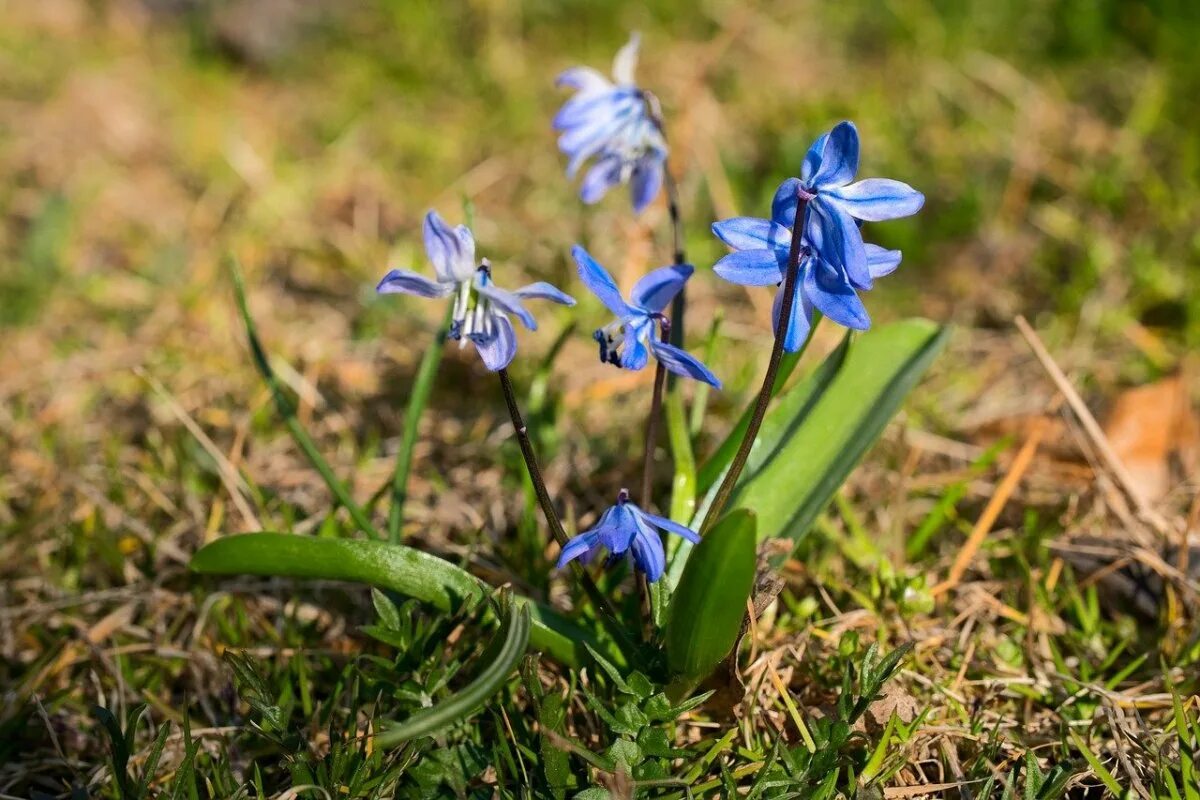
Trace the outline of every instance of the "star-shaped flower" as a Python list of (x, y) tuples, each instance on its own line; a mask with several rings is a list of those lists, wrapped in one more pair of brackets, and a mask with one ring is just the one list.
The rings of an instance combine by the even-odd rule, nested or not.
[(613, 186), (629, 183), (635, 213), (640, 213), (657, 195), (662, 185), (664, 164), (667, 153), (666, 141), (651, 114), (646, 95), (633, 81), (640, 40), (635, 33), (614, 59), (613, 82), (589, 67), (574, 67), (559, 74), (556, 84), (577, 90), (576, 94), (564, 104), (554, 119), (554, 128), (562, 132), (558, 142), (561, 151), (569, 157), (567, 176), (573, 178), (581, 166), (591, 158), (597, 157), (581, 183), (580, 195), (585, 203), (597, 203)]
[(659, 530), (673, 533), (697, 544), (701, 538), (694, 531), (680, 524), (645, 511), (629, 500), (628, 492), (622, 489), (618, 495), (617, 502), (602, 514), (596, 526), (570, 539), (563, 548), (556, 566), (560, 568), (578, 558), (591, 559), (599, 549), (607, 550), (611, 558), (618, 558), (627, 552), (631, 552), (636, 568), (642, 571), (650, 582), (658, 581), (665, 569), (665, 554)]
[(571, 249), (581, 278), (586, 285), (618, 319), (597, 331), (593, 335), (599, 344), (601, 360), (625, 369), (638, 370), (646, 367), (650, 353), (670, 371), (678, 375), (699, 380), (720, 389), (721, 383), (705, 365), (689, 353), (660, 339), (655, 333), (655, 322), (662, 328), (669, 324), (663, 311), (694, 271), (691, 265), (673, 265), (654, 270), (639, 280), (634, 286), (627, 304), (610, 274), (581, 246), (577, 245)]
[(488, 259), (476, 262), (474, 237), (464, 224), (451, 228), (435, 211), (428, 211), (424, 223), (424, 240), (427, 254), (434, 267), (436, 281), (409, 270), (393, 269), (386, 274), (376, 288), (379, 293), (400, 293), (429, 298), (441, 298), (456, 293), (449, 338), (458, 340), (463, 347), (468, 340), (474, 344), (487, 368), (496, 371), (508, 366), (516, 353), (516, 335), (508, 314), (514, 314), (529, 330), (536, 330), (537, 322), (521, 301), (528, 299), (544, 299), (569, 306), (575, 305), (575, 300), (548, 283), (537, 282), (513, 291), (504, 290), (494, 284)]

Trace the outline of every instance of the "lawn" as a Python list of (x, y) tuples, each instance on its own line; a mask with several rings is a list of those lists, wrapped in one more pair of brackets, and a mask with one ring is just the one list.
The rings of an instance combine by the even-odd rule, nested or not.
[[(1200, 255), (1200, 10), (1189, 0), (889, 0), (885, 2), (333, 2), (329, 0), (44, 0), (2, 4), (0, 65), (0, 798), (249, 798), (1124, 797), (1200, 800)], [(538, 331), (521, 330), (510, 376), (553, 504), (569, 536), (589, 529), (625, 486), (639, 499), (654, 374), (601, 363), (591, 334), (611, 317), (580, 282), (570, 248), (581, 243), (624, 289), (673, 258), (672, 226), (665, 196), (635, 216), (623, 187), (594, 205), (581, 202), (550, 123), (570, 92), (554, 86), (560, 71), (582, 63), (605, 71), (632, 31), (641, 32), (640, 82), (661, 100), (690, 264), (684, 343), (723, 380), (720, 390), (673, 379), (643, 507), (685, 523), (719, 476), (723, 441), (758, 393), (772, 350), (771, 290), (725, 283), (711, 269), (729, 251), (709, 229), (714, 220), (768, 214), (773, 194), (821, 133), (850, 118), (862, 139), (862, 176), (896, 177), (925, 193), (918, 215), (866, 226), (869, 240), (904, 253), (901, 267), (862, 296), (874, 327), (846, 344), (844, 327), (820, 321), (782, 392), (762, 430), (780, 450), (756, 453), (730, 508), (751, 507), (762, 544), (737, 658), (684, 687), (668, 650), (676, 635), (626, 562), (566, 570), (526, 469), (501, 388), (471, 347), (440, 344), (446, 306), (374, 291), (391, 267), (433, 275), (421, 238), (426, 210), (467, 223), (505, 288), (547, 280), (580, 300), (574, 309), (535, 300)], [(287, 533), (286, 548), (223, 556), (238, 533)], [(428, 352), (441, 354), (418, 425), (406, 418)], [(601, 610), (607, 603), (637, 646), (623, 652)], [(545, 620), (577, 630), (595, 649), (555, 639)], [(887, 381), (935, 337), (904, 388)], [(394, 490), (397, 455), (412, 445), (411, 473)], [(363, 544), (375, 531), (409, 549)], [(260, 359), (239, 311), (239, 280)], [(690, 596), (723, 598), (724, 579)]]

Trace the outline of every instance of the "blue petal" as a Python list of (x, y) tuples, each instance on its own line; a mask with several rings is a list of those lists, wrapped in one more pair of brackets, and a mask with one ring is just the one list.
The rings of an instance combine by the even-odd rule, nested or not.
[(732, 283), (749, 286), (768, 286), (780, 283), (784, 278), (782, 262), (786, 265), (786, 253), (781, 260), (779, 251), (761, 249), (740, 251), (724, 256), (712, 268), (720, 277)]
[(712, 226), (713, 233), (730, 247), (736, 250), (752, 250), (761, 249), (782, 250), (785, 258), (791, 242), (791, 232), (785, 227), (771, 220), (749, 217), (737, 217), (716, 222)]
[(872, 283), (861, 233), (855, 220), (839, 206), (829, 202), (821, 195), (809, 205), (816, 212), (809, 215), (806, 233), (811, 243), (824, 260), (844, 271), (855, 286), (865, 289), (871, 288)]
[(620, 48), (615, 56), (612, 69), (614, 78), (618, 84), (630, 86), (634, 83), (634, 74), (636, 69), (640, 44), (640, 33), (632, 32), (627, 43)]
[(584, 555), (599, 546), (599, 536), (593, 532), (587, 532), (573, 537), (564, 545), (556, 564), (556, 568), (561, 569), (568, 563)]
[(628, 549), (638, 530), (638, 521), (626, 505), (617, 504), (607, 510), (595, 530), (600, 534), (602, 543), (613, 555), (621, 555)]
[(854, 124), (849, 121), (844, 121), (833, 128), (823, 146), (820, 158), (820, 164), (807, 180), (810, 187), (822, 191), (832, 187), (842, 186), (853, 180), (859, 166), (859, 138)]
[(812, 304), (818, 310), (834, 322), (856, 330), (867, 330), (870, 326), (870, 318), (855, 289), (846, 279), (841, 271), (817, 259), (805, 273), (802, 293)]
[(799, 198), (799, 192), (802, 187), (801, 181), (796, 178), (788, 178), (778, 187), (772, 202), (772, 221), (789, 229), (794, 228), (795, 216)]
[(811, 185), (811, 179), (820, 167), (823, 153), (829, 134), (825, 133), (818, 137), (810, 147), (806, 154), (801, 166), (801, 180), (806, 185)]
[(687, 377), (704, 382), (716, 388), (721, 388), (721, 382), (716, 377), (704, 364), (684, 350), (651, 338), (650, 347), (657, 359), (670, 371), (680, 376)]
[(570, 307), (576, 304), (575, 299), (547, 282), (536, 282), (515, 290), (513, 294), (522, 299), (540, 299), (547, 300)]
[(557, 87), (569, 87), (588, 94), (594, 93), (604, 89), (612, 89), (612, 84), (598, 71), (589, 67), (574, 67), (566, 70), (558, 75), (555, 82)]
[(453, 283), (440, 283), (432, 281), (417, 273), (401, 269), (393, 269), (386, 274), (376, 287), (377, 293), (398, 293), (414, 295), (429, 298), (435, 298), (447, 296), (453, 291), (454, 287)]
[(646, 576), (648, 581), (655, 582), (660, 579), (665, 569), (665, 554), (661, 537), (644, 523), (640, 523), (636, 533), (632, 540), (632, 553), (635, 564)]
[(580, 245), (574, 245), (571, 251), (573, 257), (577, 264), (579, 276), (590, 291), (597, 296), (608, 309), (618, 317), (623, 319), (632, 315), (632, 311), (623, 299), (619, 290), (609, 273)]
[(641, 101), (629, 90), (623, 88), (601, 93), (581, 93), (567, 101), (557, 113), (553, 121), (554, 128), (558, 130), (566, 130), (597, 123), (626, 115), (633, 111)]
[(901, 250), (888, 250), (877, 245), (866, 243), (865, 247), (868, 269), (872, 278), (879, 278), (890, 274), (896, 270), (901, 263), (902, 255)]
[(640, 213), (656, 198), (661, 188), (663, 179), (663, 163), (662, 156), (655, 152), (640, 157), (634, 165), (630, 181), (630, 187), (633, 209), (635, 214)]
[[(805, 295), (802, 289), (802, 285), (797, 285), (789, 316), (789, 324), (785, 333), (784, 350), (789, 353), (794, 353), (800, 350), (807, 338), (811, 329), (812, 312), (813, 308), (811, 303)], [(772, 317), (773, 332), (778, 328), (784, 293), (782, 288), (776, 294), (773, 304)], [(802, 264), (801, 270), (807, 271), (810, 267)]]
[(916, 213), (924, 205), (924, 195), (907, 184), (896, 180), (875, 178), (863, 180), (847, 186), (826, 190), (825, 195), (855, 218), (866, 221), (883, 221), (902, 218)]
[(695, 270), (691, 265), (683, 264), (659, 268), (652, 271), (639, 280), (634, 286), (631, 292), (632, 303), (650, 313), (661, 312), (683, 287)]
[(494, 331), (490, 337), (478, 339), (473, 337), (472, 339), (482, 360), (487, 368), (492, 371), (497, 371), (505, 368), (510, 364), (516, 353), (516, 341), (515, 332), (511, 323), (502, 313), (494, 313), (493, 317), (494, 325)]
[(693, 543), (699, 543), (700, 537), (696, 532), (685, 526), (663, 517), (648, 512), (634, 505), (634, 513), (639, 515), (642, 519), (650, 525), (682, 537)]
[(487, 283), (477, 280), (475, 284), (476, 290), (483, 296), (487, 298), (502, 311), (516, 315), (529, 330), (537, 330), (537, 323), (534, 317), (523, 305), (519, 296), (512, 292), (503, 289), (491, 283)]
[(642, 340), (649, 333), (647, 324), (633, 325), (627, 323), (624, 338), (620, 360), (621, 368), (637, 371), (642, 369), (648, 364), (649, 352)]
[(600, 201), (609, 190), (621, 182), (622, 162), (618, 156), (606, 156), (595, 163), (586, 174), (580, 186), (580, 197), (586, 204), (593, 204)]
[(425, 246), (428, 257), (433, 265), (439, 281), (445, 283), (466, 281), (470, 279), (477, 266), (474, 261), (475, 244), (470, 231), (463, 225), (452, 229), (436, 212), (431, 210), (426, 215), (423, 228)]

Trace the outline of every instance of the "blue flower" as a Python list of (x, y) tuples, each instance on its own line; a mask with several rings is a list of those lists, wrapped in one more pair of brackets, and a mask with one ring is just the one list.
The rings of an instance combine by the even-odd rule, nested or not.
[[(740, 217), (720, 221), (711, 226), (715, 234), (735, 251), (719, 260), (713, 270), (724, 279), (741, 285), (768, 286), (783, 283), (790, 252), (798, 207), (803, 207), (797, 294), (793, 302), (783, 348), (788, 352), (796, 352), (807, 338), (814, 308), (837, 323), (856, 330), (868, 330), (871, 321), (857, 291), (872, 289), (874, 279), (890, 274), (900, 265), (901, 253), (863, 242), (858, 222), (892, 219), (914, 214), (924, 202), (923, 195), (902, 182), (885, 179), (868, 179), (850, 185), (858, 164), (858, 136), (852, 123), (844, 122), (816, 140), (805, 158), (800, 179), (790, 177), (780, 185), (773, 200), (771, 219)], [(782, 290), (775, 297), (773, 317), (777, 326), (783, 298)]]
[(528, 299), (544, 299), (569, 306), (575, 305), (575, 300), (548, 283), (538, 282), (510, 292), (496, 286), (492, 279), (490, 264), (486, 258), (476, 263), (474, 237), (464, 224), (451, 228), (435, 211), (428, 211), (424, 223), (424, 240), (427, 254), (434, 267), (436, 280), (431, 280), (410, 270), (394, 269), (388, 272), (377, 286), (377, 292), (409, 294), (429, 298), (440, 298), (456, 294), (449, 337), (464, 346), (468, 340), (474, 344), (487, 368), (496, 371), (508, 366), (516, 352), (515, 330), (507, 314), (515, 315), (529, 330), (536, 330), (537, 322), (521, 301)]
[(812, 242), (827, 262), (846, 274), (856, 289), (871, 289), (872, 283), (868, 257), (859, 226), (863, 222), (883, 221), (912, 216), (924, 205), (924, 195), (907, 184), (892, 179), (872, 178), (852, 183), (858, 169), (860, 145), (857, 129), (851, 121), (844, 121), (816, 140), (810, 148), (802, 164), (800, 178), (787, 179), (777, 192), (772, 211), (772, 219), (790, 228), (794, 226), (796, 209), (800, 199), (805, 201), (806, 211), (814, 215), (819, 236)]
[(578, 558), (590, 559), (601, 548), (606, 549), (614, 560), (631, 550), (636, 568), (642, 571), (650, 582), (655, 582), (661, 577), (665, 568), (665, 554), (659, 530), (673, 533), (697, 544), (701, 538), (694, 531), (668, 519), (646, 512), (630, 501), (628, 492), (622, 489), (618, 495), (617, 504), (607, 509), (593, 528), (570, 539), (563, 548), (557, 563), (557, 569)]
[(597, 331), (593, 335), (600, 346), (600, 360), (625, 369), (640, 370), (647, 365), (650, 352), (669, 370), (678, 375), (695, 379), (720, 389), (721, 383), (705, 365), (685, 351), (660, 340), (655, 334), (655, 321), (663, 328), (670, 325), (663, 311), (694, 271), (692, 265), (680, 264), (656, 269), (639, 280), (632, 290), (630, 303), (626, 303), (610, 274), (588, 254), (582, 246), (576, 245), (571, 249), (581, 278), (586, 285), (618, 319)]
[(560, 73), (556, 84), (576, 89), (576, 94), (564, 104), (554, 119), (554, 128), (562, 132), (558, 142), (560, 150), (570, 158), (566, 174), (572, 178), (590, 158), (597, 158), (581, 182), (580, 197), (586, 203), (596, 203), (614, 186), (629, 182), (634, 212), (639, 214), (658, 194), (662, 184), (667, 148), (665, 139), (650, 111), (646, 94), (633, 83), (639, 44), (639, 36), (635, 33), (614, 59), (613, 83), (595, 70), (587, 67), (575, 67)]

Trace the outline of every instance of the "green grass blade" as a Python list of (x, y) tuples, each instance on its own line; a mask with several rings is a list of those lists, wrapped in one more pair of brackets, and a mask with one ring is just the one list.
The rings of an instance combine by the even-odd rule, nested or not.
[(1124, 796), (1124, 792), (1116, 779), (1091, 750), (1087, 743), (1082, 740), (1076, 733), (1070, 731), (1069, 735), (1073, 744), (1087, 762), (1093, 773), (1108, 789), (1114, 796), (1119, 798)]
[[(380, 542), (320, 538), (281, 533), (261, 532), (221, 538), (198, 551), (190, 563), (190, 568), (199, 574), (276, 576), (351, 581), (386, 589), (421, 600), (439, 609), (448, 611), (483, 598), (490, 588), (469, 573), (440, 558), (409, 547)], [(589, 659), (582, 643), (587, 642), (601, 652), (608, 652), (596, 639), (551, 609), (524, 598), (517, 598), (516, 603), (530, 605), (533, 622), (529, 640), (530, 646), (569, 666), (577, 666)]]
[(925, 320), (908, 320), (878, 328), (851, 341), (847, 340), (806, 380), (786, 393), (764, 422), (758, 441), (730, 504), (754, 510), (757, 514), (759, 539), (781, 536), (797, 539), (803, 537), (857, 463), (879, 436), (897, 409), (945, 343), (948, 329)]
[(388, 535), (391, 542), (396, 543), (400, 542), (404, 506), (407, 496), (407, 485), (421, 417), (429, 400), (444, 351), (444, 344), (453, 307), (447, 307), (442, 322), (422, 358), (411, 389), (405, 413), (401, 444), (396, 456), (392, 487), (392, 497), (388, 519)]
[(235, 258), (229, 257), (228, 263), (233, 282), (238, 309), (246, 331), (254, 363), (272, 393), (274, 403), (293, 439), (322, 478), (339, 503), (344, 507), (361, 530), (381, 539), (384, 535), (372, 524), (360, 506), (353, 500), (344, 484), (337, 478), (296, 416), (294, 404), (289, 400), (271, 366), (257, 333), (257, 329), (249, 310), (240, 266)]
[(677, 698), (685, 694), (706, 677), (729, 652), (736, 640), (754, 580), (756, 568), (756, 521), (753, 513), (739, 508), (723, 517), (693, 550), (671, 600), (665, 636), (669, 671), (678, 678), (673, 694)]
[(531, 619), (529, 603), (510, 603), (506, 622), (482, 658), (488, 664), (481, 673), (463, 690), (429, 708), (422, 709), (400, 724), (387, 727), (374, 739), (378, 747), (389, 748), (418, 737), (432, 734), (475, 713), (494, 695), (501, 689), (525, 652), (531, 638)]

